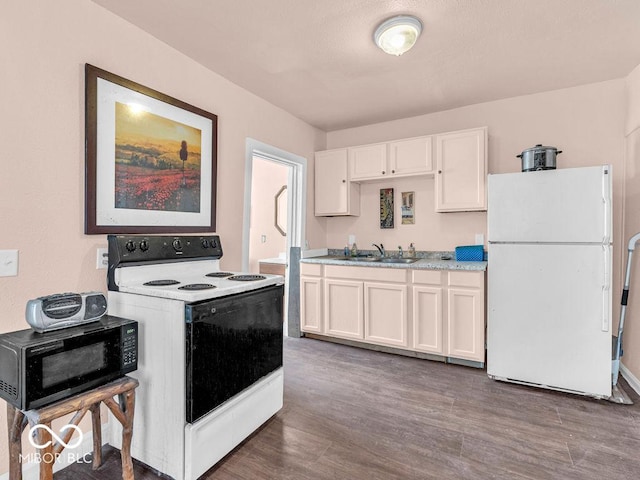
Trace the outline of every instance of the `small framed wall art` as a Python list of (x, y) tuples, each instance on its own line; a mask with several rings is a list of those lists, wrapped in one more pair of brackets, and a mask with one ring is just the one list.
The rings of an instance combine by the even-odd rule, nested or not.
[(394, 228), (394, 188), (387, 188), (385, 189), (380, 189), (380, 229), (387, 229)]
[(414, 212), (415, 198), (415, 192), (402, 192), (401, 195), (402, 200), (401, 209), (402, 224), (414, 224), (415, 222)]

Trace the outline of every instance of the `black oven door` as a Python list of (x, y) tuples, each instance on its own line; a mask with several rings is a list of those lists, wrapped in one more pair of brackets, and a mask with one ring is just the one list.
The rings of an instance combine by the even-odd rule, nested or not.
[(283, 285), (277, 285), (198, 303), (186, 305), (186, 422), (192, 423), (281, 366), (283, 362)]

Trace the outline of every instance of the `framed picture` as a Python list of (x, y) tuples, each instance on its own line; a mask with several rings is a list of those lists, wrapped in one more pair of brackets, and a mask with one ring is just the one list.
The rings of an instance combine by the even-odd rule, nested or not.
[(151, 89), (93, 66), (85, 64), (86, 102), (85, 229), (86, 234), (120, 233), (165, 233), (214, 232), (216, 227), (217, 116)]
[(388, 188), (386, 189), (380, 189), (380, 228), (385, 229), (394, 228), (394, 188)]
[(414, 203), (415, 192), (402, 192), (401, 195), (402, 200), (401, 209), (401, 224), (415, 224), (414, 209)]

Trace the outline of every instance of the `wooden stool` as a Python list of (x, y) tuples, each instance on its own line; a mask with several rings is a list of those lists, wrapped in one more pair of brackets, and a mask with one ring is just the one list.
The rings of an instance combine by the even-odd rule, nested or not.
[[(19, 410), (9, 404), (7, 409), (8, 417), (9, 456), (10, 463), (9, 472), (9, 480), (22, 480), (21, 455), (22, 448), (21, 441), (22, 433), (28, 422), (31, 426), (44, 425), (36, 430), (37, 444), (43, 446), (40, 450), (40, 480), (53, 480), (53, 464), (73, 436), (74, 428), (66, 429), (61, 442), (52, 442), (51, 424), (53, 420), (76, 411), (69, 424), (77, 426), (87, 411), (91, 411), (93, 432), (93, 456), (92, 469), (96, 469), (102, 464), (100, 404), (103, 401), (123, 427), (121, 456), (123, 480), (134, 480), (133, 465), (130, 452), (135, 402), (135, 389), (138, 385), (138, 380), (125, 376), (115, 381), (69, 398), (38, 409), (26, 411)], [(118, 394), (118, 403), (112, 398)]]

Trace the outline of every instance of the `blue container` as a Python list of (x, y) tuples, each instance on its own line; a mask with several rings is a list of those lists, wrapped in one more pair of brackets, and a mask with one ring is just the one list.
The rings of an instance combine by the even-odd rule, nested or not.
[(484, 251), (482, 245), (472, 245), (470, 246), (459, 246), (455, 248), (456, 261), (484, 261)]

